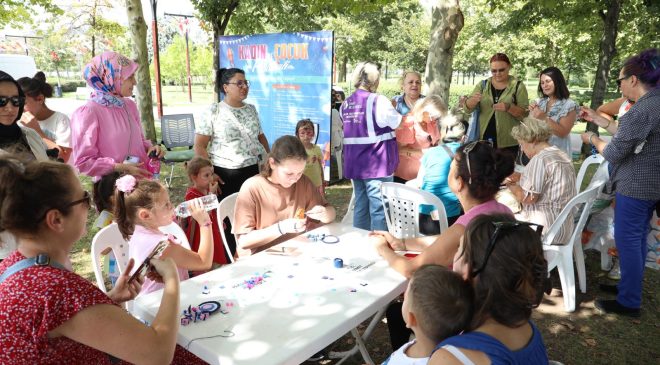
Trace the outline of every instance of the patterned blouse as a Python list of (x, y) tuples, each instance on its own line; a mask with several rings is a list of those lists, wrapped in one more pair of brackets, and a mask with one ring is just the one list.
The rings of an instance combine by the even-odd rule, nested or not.
[[(547, 110), (548, 96), (537, 100), (537, 104), (541, 110), (545, 112), (549, 118), (558, 124), (560, 119), (566, 116), (569, 112), (577, 110), (580, 107), (571, 99), (565, 99), (557, 100), (552, 106), (549, 111)], [(572, 155), (571, 149), (570, 134), (567, 136), (562, 138), (553, 134), (550, 138), (549, 143), (557, 147), (566, 153), (570, 159)]]
[(246, 104), (242, 107), (238, 108), (231, 107), (223, 101), (212, 105), (203, 115), (199, 124), (196, 129), (197, 134), (211, 136), (211, 144), (209, 150), (209, 156), (214, 166), (230, 169), (236, 169), (254, 165), (259, 163), (259, 155), (265, 158), (266, 152), (257, 137), (263, 133), (256, 108), (250, 104)]
[[(576, 174), (571, 161), (566, 155), (555, 146), (550, 146), (531, 158), (521, 175), (520, 186), (526, 195), (531, 194), (539, 194), (538, 200), (532, 204), (524, 204), (520, 216), (520, 220), (544, 225), (544, 234), (553, 223), (564, 207), (576, 194)], [(561, 228), (553, 244), (566, 244), (574, 227), (573, 218), (569, 216)]]

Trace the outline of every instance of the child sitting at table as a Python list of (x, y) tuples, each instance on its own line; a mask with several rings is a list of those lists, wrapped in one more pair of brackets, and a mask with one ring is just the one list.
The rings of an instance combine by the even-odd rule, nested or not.
[(304, 173), (319, 191), (322, 196), (324, 196), (323, 163), (323, 156), (320, 147), (314, 144), (313, 142), (315, 134), (314, 129), (314, 125), (310, 119), (301, 119), (296, 126), (296, 135), (303, 144), (307, 153), (307, 158)]
[[(149, 180), (138, 180), (131, 175), (124, 175), (116, 181), (115, 210), (115, 216), (118, 227), (124, 239), (129, 239), (129, 257), (135, 259), (137, 269), (160, 241), (168, 240), (169, 244), (160, 256), (161, 259), (172, 258), (177, 266), (180, 280), (188, 279), (188, 270), (199, 271), (208, 270), (212, 267), (213, 251), (213, 241), (211, 229), (211, 219), (199, 200), (192, 200), (187, 204), (192, 216), (200, 227), (200, 245), (197, 253), (182, 246), (179, 238), (163, 234), (158, 228), (172, 223), (174, 216), (174, 210), (166, 188), (157, 181)], [(163, 288), (163, 284), (145, 277), (140, 294), (145, 294)]]
[(307, 218), (324, 223), (334, 222), (335, 209), (328, 204), (311, 182), (303, 173), (307, 159), (307, 153), (302, 143), (295, 136), (282, 136), (275, 141), (259, 175), (254, 176), (245, 181), (241, 187), (235, 206), (233, 232), (237, 237), (237, 245), (240, 256), (254, 254), (290, 238), (295, 234), (304, 232), (308, 227)]
[(415, 333), (415, 339), (407, 343), (397, 350), (386, 361), (382, 365), (426, 365), (436, 345), (445, 339), (458, 334), (467, 327), (472, 316), (474, 297), (472, 287), (458, 274), (440, 265), (425, 265), (416, 271), (412, 277), (405, 293), (402, 308), (403, 317), (407, 327)]
[[(218, 182), (214, 178), (214, 173), (213, 166), (210, 160), (196, 155), (187, 165), (187, 172), (192, 185), (187, 190), (185, 196), (186, 201), (212, 194), (218, 194)], [(218, 265), (222, 265), (229, 262), (228, 257), (225, 252), (225, 248), (221, 238), (216, 209), (208, 211), (212, 224), (212, 230), (214, 246), (213, 263)], [(192, 217), (183, 218), (183, 227), (193, 251), (198, 252), (200, 243), (200, 227)]]

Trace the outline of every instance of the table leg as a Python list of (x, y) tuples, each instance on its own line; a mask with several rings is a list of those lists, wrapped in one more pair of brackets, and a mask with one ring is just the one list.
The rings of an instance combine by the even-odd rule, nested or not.
[(341, 360), (335, 365), (340, 365), (359, 351), (367, 364), (373, 365), (374, 363), (367, 351), (365, 344), (365, 342), (369, 337), (382, 317), (383, 317), (387, 308), (387, 304), (373, 316), (363, 335), (360, 335), (356, 327), (350, 331), (356, 340), (356, 344), (351, 350), (340, 352), (330, 352), (329, 357), (334, 359), (341, 358)]

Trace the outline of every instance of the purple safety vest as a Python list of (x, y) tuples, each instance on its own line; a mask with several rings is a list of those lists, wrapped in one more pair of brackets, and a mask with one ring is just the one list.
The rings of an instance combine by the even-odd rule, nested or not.
[(359, 89), (345, 100), (340, 109), (340, 113), (343, 121), (344, 136), (343, 143), (344, 177), (351, 179), (357, 179), (378, 178), (391, 176), (399, 163), (398, 149), (394, 130), (389, 127), (380, 128), (375, 121), (376, 111), (376, 105), (378, 94)]

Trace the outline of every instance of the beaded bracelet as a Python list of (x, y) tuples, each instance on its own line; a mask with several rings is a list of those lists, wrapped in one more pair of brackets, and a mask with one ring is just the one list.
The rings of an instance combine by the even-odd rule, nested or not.
[(281, 229), (280, 227), (280, 223), (278, 220), (277, 225), (277, 227), (280, 234), (282, 235), (284, 234)]

